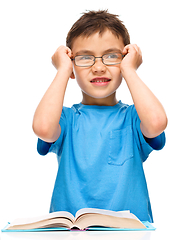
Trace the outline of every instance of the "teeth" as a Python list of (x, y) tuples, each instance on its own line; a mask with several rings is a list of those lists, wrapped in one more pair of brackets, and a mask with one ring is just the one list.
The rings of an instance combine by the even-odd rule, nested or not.
[(101, 83), (104, 82), (109, 82), (111, 80), (109, 79), (103, 79), (99, 80), (92, 80), (91, 82)]
[(97, 80), (95, 81), (91, 81), (94, 82), (100, 83), (103, 82), (107, 82), (109, 80)]

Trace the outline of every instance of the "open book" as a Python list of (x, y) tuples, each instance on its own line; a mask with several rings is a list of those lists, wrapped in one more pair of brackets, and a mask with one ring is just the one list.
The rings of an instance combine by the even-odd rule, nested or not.
[[(75, 218), (71, 213), (63, 211), (50, 213), (48, 215), (40, 217), (24, 219), (18, 219), (9, 224), (3, 231), (32, 231), (65, 230), (71, 229), (88, 230), (101, 230), (101, 228), (106, 228), (110, 230), (110, 228), (116, 229), (143, 230), (147, 230), (147, 225), (142, 223), (136, 216), (128, 211), (121, 211), (117, 212), (108, 210), (97, 209), (91, 208), (84, 208), (77, 212)], [(154, 230), (153, 228), (149, 230)]]

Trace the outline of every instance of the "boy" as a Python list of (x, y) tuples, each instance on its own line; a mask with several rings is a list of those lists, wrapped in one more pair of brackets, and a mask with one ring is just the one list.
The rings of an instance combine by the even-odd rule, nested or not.
[[(142, 62), (142, 55), (138, 46), (130, 44), (130, 38), (127, 30), (117, 16), (104, 11), (91, 11), (84, 14), (73, 26), (67, 35), (67, 47), (60, 46), (52, 57), (52, 62), (57, 70), (57, 74), (43, 97), (36, 110), (33, 121), (33, 129), (39, 138), (38, 143), (38, 152), (42, 155), (52, 152), (57, 153), (58, 163), (58, 171), (51, 201), (50, 212), (57, 211), (68, 211), (75, 215), (77, 210), (86, 207), (106, 209), (117, 211), (129, 210), (137, 216), (140, 220), (153, 222), (152, 213), (142, 164), (153, 149), (158, 150), (162, 149), (165, 143), (164, 130), (167, 124), (167, 119), (164, 109), (159, 101), (138, 76), (136, 71)], [(82, 91), (83, 98), (81, 104), (74, 104), (71, 109), (63, 106), (64, 95), (69, 78), (76, 79)], [(116, 99), (116, 90), (120, 85), (123, 79), (125, 80), (132, 96), (134, 105), (129, 106)]]

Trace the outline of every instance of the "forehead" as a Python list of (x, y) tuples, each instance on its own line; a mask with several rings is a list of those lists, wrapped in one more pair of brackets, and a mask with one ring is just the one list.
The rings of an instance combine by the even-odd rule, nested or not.
[(91, 53), (96, 55), (100, 54), (99, 55), (104, 53), (110, 49), (116, 49), (120, 51), (123, 51), (124, 45), (122, 37), (119, 37), (119, 38), (110, 31), (108, 30), (106, 30), (103, 34), (99, 34), (99, 32), (95, 33), (88, 37), (82, 36), (77, 37), (74, 41), (73, 44), (72, 49), (73, 55), (77, 55), (85, 52)]

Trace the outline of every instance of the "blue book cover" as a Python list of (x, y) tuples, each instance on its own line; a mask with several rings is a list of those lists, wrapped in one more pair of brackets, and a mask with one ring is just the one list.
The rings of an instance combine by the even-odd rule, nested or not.
[(157, 229), (152, 225), (152, 224), (147, 221), (142, 221), (142, 222), (146, 227), (147, 228), (141, 229), (125, 228), (118, 228), (100, 227), (90, 227), (83, 230), (78, 229), (60, 228), (38, 228), (34, 229), (18, 230), (10, 230), (6, 228), (11, 224), (9, 223), (0, 231), (5, 232), (39, 232), (56, 231), (153, 231)]

